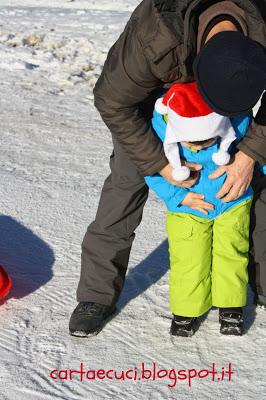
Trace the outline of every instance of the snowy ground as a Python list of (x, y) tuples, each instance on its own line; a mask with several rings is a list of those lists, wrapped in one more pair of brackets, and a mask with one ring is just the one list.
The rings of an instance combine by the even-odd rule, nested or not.
[[(80, 260), (80, 245), (88, 223), (93, 220), (103, 182), (107, 175), (111, 145), (110, 136), (93, 106), (92, 88), (99, 74), (108, 49), (120, 33), (132, 9), (138, 4), (137, 0), (68, 1), (64, 0), (0, 0), (0, 19), (1, 142), (0, 173), (1, 184), (0, 245), (0, 261), (7, 267), (14, 281), (13, 291), (0, 310), (0, 400), (48, 400), (57, 399), (72, 400), (87, 399), (98, 400), (115, 398), (131, 400), (190, 399), (252, 399), (265, 397), (266, 312), (254, 309), (250, 304), (246, 310), (246, 335), (238, 339), (221, 337), (218, 332), (217, 310), (211, 310), (194, 338), (171, 340), (169, 335), (170, 315), (168, 308), (168, 261), (163, 206), (152, 194), (146, 206), (142, 224), (138, 230), (131, 256), (127, 282), (119, 304), (119, 313), (97, 337), (85, 340), (70, 337), (68, 333), (68, 318), (75, 304), (75, 292), (79, 276)], [(157, 369), (206, 369), (215, 363), (219, 372), (231, 362), (234, 373), (232, 380), (194, 379), (190, 388), (187, 380), (174, 382), (173, 372), (162, 380), (79, 380), (77, 373), (72, 380), (56, 380), (49, 377), (52, 370), (79, 369), (82, 362), (85, 370), (112, 369), (121, 372), (135, 367), (140, 369), (142, 361), (148, 369), (155, 363)]]

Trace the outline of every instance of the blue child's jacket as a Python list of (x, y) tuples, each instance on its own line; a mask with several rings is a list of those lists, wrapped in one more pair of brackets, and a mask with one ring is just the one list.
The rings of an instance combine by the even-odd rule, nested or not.
[[(253, 192), (251, 185), (248, 189), (245, 194), (238, 199), (227, 203), (222, 203), (222, 200), (216, 198), (216, 194), (221, 188), (226, 178), (226, 174), (214, 180), (209, 179), (208, 176), (215, 171), (218, 167), (212, 160), (212, 154), (218, 151), (220, 141), (220, 137), (213, 146), (194, 152), (179, 144), (180, 153), (180, 157), (186, 161), (201, 164), (203, 168), (200, 172), (200, 177), (194, 186), (188, 189), (175, 186), (166, 181), (160, 174), (145, 177), (146, 183), (165, 203), (168, 210), (172, 212), (187, 213), (206, 218), (213, 219), (239, 203), (252, 198)], [(215, 210), (208, 210), (208, 216), (202, 213), (189, 207), (180, 204), (189, 191), (205, 195), (204, 200), (214, 205)], [(232, 155), (235, 151), (235, 146), (243, 137), (246, 133), (252, 119), (249, 115), (244, 117), (234, 117), (230, 119), (233, 126), (236, 132), (237, 139), (232, 145), (230, 149)], [(166, 123), (162, 115), (154, 111), (152, 125), (156, 133), (162, 141), (164, 141), (166, 130)]]

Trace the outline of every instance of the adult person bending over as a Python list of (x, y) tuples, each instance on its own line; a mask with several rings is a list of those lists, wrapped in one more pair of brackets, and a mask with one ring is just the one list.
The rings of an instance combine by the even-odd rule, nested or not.
[[(78, 305), (71, 316), (69, 328), (72, 335), (85, 336), (99, 332), (113, 311), (123, 286), (135, 230), (140, 223), (144, 205), (148, 196), (148, 188), (144, 181), (143, 176), (159, 173), (172, 184), (180, 186), (195, 184), (200, 166), (189, 166), (196, 171), (183, 185), (172, 178), (172, 169), (165, 156), (161, 142), (154, 135), (151, 128), (149, 110), (153, 109), (154, 101), (158, 94), (176, 82), (187, 82), (196, 80), (203, 98), (213, 110), (225, 116), (239, 115), (247, 112), (257, 103), (266, 86), (266, 62), (264, 50), (266, 43), (266, 29), (263, 17), (266, 13), (266, 1), (258, 1), (259, 8), (250, 0), (226, 1), (194, 0), (143, 0), (133, 13), (122, 34), (110, 50), (101, 75), (94, 88), (95, 104), (112, 135), (114, 149), (110, 159), (111, 174), (105, 179), (95, 220), (90, 224), (82, 244), (82, 259), (81, 274), (77, 292)], [(218, 195), (226, 202), (236, 199), (242, 195), (252, 180), (255, 162), (266, 163), (266, 99), (264, 99), (257, 118), (252, 123), (247, 135), (238, 146), (239, 150), (230, 166), (219, 167), (213, 175), (213, 180), (226, 172), (227, 178)], [(257, 203), (253, 206), (258, 218), (253, 215), (253, 226), (257, 222), (253, 236), (256, 276), (251, 273), (251, 280), (256, 291), (256, 301), (266, 302), (266, 268), (264, 258), (266, 235), (259, 232), (265, 225), (265, 183), (256, 171)]]

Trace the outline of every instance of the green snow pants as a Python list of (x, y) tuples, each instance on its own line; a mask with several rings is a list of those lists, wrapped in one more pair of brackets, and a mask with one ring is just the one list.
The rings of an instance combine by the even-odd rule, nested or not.
[(251, 200), (247, 200), (237, 205), (215, 219), (211, 220), (184, 213), (167, 212), (166, 229), (168, 235), (170, 264), (170, 309), (173, 314), (182, 316), (195, 317), (202, 315), (213, 306), (220, 307), (241, 307), (246, 305), (247, 298), (248, 272), (249, 231)]

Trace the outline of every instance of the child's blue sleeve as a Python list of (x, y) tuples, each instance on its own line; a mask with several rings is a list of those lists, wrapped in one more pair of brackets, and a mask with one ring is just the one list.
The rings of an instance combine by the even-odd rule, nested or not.
[(185, 188), (175, 186), (171, 184), (164, 178), (159, 174), (156, 174), (151, 176), (146, 176), (144, 179), (147, 184), (158, 196), (160, 198), (166, 203), (167, 208), (175, 209), (180, 204), (189, 191)]

